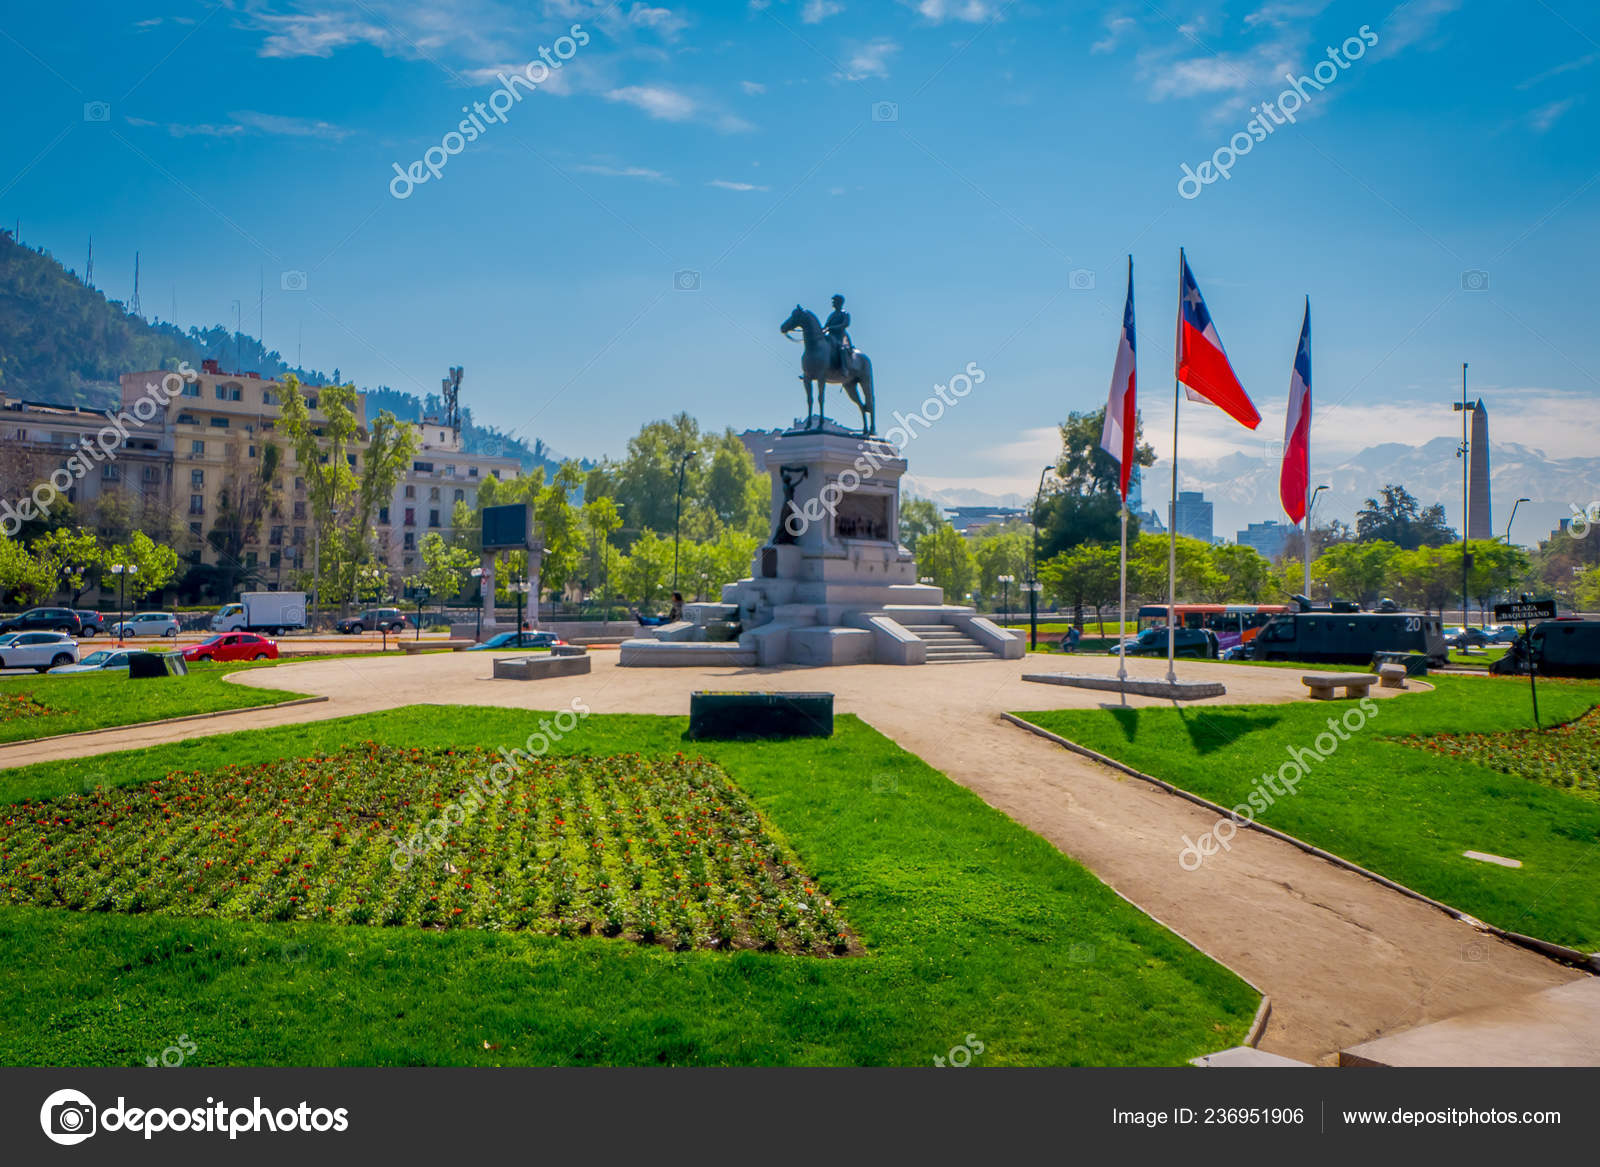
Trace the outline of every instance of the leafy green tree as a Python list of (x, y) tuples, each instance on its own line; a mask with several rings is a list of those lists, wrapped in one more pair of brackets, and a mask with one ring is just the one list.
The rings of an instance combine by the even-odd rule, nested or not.
[(561, 466), (548, 485), (539, 492), (534, 509), (534, 516), (543, 538), (544, 549), (540, 573), (540, 585), (553, 599), (559, 597), (578, 574), (584, 555), (584, 533), (578, 508), (571, 503), (570, 495), (582, 485), (583, 472), (576, 462), (568, 461)]
[(706, 436), (706, 467), (703, 479), (703, 494), (698, 501), (701, 509), (716, 521), (717, 526), (764, 538), (768, 533), (771, 487), (770, 478), (759, 471), (750, 452), (732, 429), (728, 427), (722, 434)]
[(614, 500), (607, 495), (587, 495), (581, 511), (581, 520), (588, 547), (590, 563), (588, 579), (591, 590), (598, 589), (601, 593), (602, 608), (608, 612), (613, 560), (611, 539), (623, 522)]
[(1322, 550), (1312, 564), (1312, 580), (1327, 587), (1330, 595), (1366, 604), (1376, 600), (1390, 590), (1395, 579), (1400, 547), (1386, 540), (1374, 539), (1365, 541), (1334, 544)]
[(635, 600), (639, 610), (652, 609), (665, 594), (670, 583), (673, 547), (671, 540), (661, 538), (647, 528), (641, 532), (620, 564), (617, 573), (619, 585), (624, 594)]
[(56, 576), (20, 542), (0, 535), (0, 597), (17, 594), (25, 604), (36, 603), (37, 599), (48, 596), (55, 586)]
[(1016, 583), (1026, 580), (1030, 558), (1031, 530), (1024, 524), (1007, 524), (1003, 527), (982, 528), (972, 540), (971, 548), (977, 569), (979, 591), (991, 599), (1000, 596), (1005, 589), (997, 577), (1008, 574), (1014, 580), (1009, 590), (1013, 596), (1017, 594)]
[(169, 546), (157, 543), (142, 531), (134, 531), (125, 543), (114, 545), (103, 553), (102, 568), (106, 576), (110, 575), (109, 568), (114, 564), (135, 565), (138, 572), (127, 577), (125, 586), (128, 599), (132, 601), (162, 592), (176, 576), (180, 560), (176, 551)]
[[(1120, 539), (1120, 514), (1119, 469), (1116, 461), (1100, 447), (1105, 410), (1101, 410), (1070, 413), (1060, 427), (1063, 448), (1057, 462), (1055, 483), (1046, 483), (1046, 493), (1039, 507), (1040, 559), (1048, 558), (1083, 542), (1118, 543)], [(1136, 420), (1135, 461), (1140, 469), (1154, 464), (1154, 449), (1142, 440), (1142, 418)], [(1137, 534), (1137, 517), (1129, 522), (1130, 541)]]
[(920, 539), (946, 523), (936, 504), (926, 499), (903, 496), (900, 503), (899, 518), (899, 542), (909, 550), (916, 552)]
[(684, 499), (689, 500), (703, 495), (702, 435), (697, 422), (686, 413), (681, 412), (669, 420), (648, 422), (628, 444), (627, 455), (615, 469), (613, 495), (623, 516), (624, 532), (641, 532), (645, 529), (667, 532), (674, 530), (678, 493), (679, 468), (686, 456), (689, 460), (684, 472)]
[(441, 606), (457, 598), (472, 567), (476, 565), (476, 557), (468, 550), (450, 546), (438, 531), (429, 531), (419, 545), (421, 569), (407, 578), (406, 582), (413, 590), (423, 590)]
[(1082, 544), (1040, 563), (1039, 578), (1045, 594), (1059, 606), (1070, 606), (1074, 613), (1074, 624), (1081, 628), (1083, 610), (1087, 605), (1095, 610), (1096, 623), (1103, 629), (1102, 608), (1117, 604), (1120, 592), (1120, 549), (1099, 544)]
[(58, 587), (70, 594), (69, 604), (76, 606), (89, 578), (99, 573), (102, 551), (97, 537), (90, 531), (57, 527), (33, 543), (31, 549), (52, 584), (52, 593)]
[(1210, 548), (1211, 563), (1216, 575), (1216, 586), (1211, 590), (1216, 602), (1260, 602), (1267, 588), (1271, 564), (1252, 547), (1247, 545), (1229, 544)]
[(944, 523), (919, 539), (917, 553), (919, 576), (931, 578), (934, 585), (943, 589), (946, 603), (962, 604), (974, 585), (976, 574), (976, 564), (964, 538), (949, 523)]
[(1496, 597), (1510, 593), (1518, 582), (1526, 577), (1531, 562), (1524, 549), (1493, 540), (1470, 540), (1468, 549), (1472, 557), (1472, 564), (1468, 574), (1468, 589), (1470, 597), (1477, 602), (1481, 612), (1485, 614)]
[(1357, 515), (1356, 536), (1361, 541), (1381, 540), (1389, 542), (1404, 550), (1412, 550), (1425, 546), (1439, 546), (1455, 540), (1455, 533), (1446, 523), (1442, 506), (1438, 503), (1423, 509), (1417, 499), (1399, 484), (1386, 484), (1380, 492), (1380, 497), (1367, 499), (1365, 506)]

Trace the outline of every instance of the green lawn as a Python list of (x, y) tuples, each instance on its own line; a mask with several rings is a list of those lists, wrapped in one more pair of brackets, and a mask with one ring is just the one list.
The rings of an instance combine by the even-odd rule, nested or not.
[[(723, 767), (865, 948), (861, 956), (672, 949), (619, 937), (529, 935), (526, 931), (269, 922), (0, 906), (0, 1064), (137, 1064), (182, 1033), (198, 1044), (198, 1064), (682, 1064), (929, 1065), (971, 1035), (985, 1045), (974, 1065), (1173, 1064), (1241, 1040), (1259, 1000), (1248, 986), (1133, 908), (1053, 847), (849, 715), (837, 719), (835, 737), (772, 743), (685, 742), (686, 718), (595, 714), (570, 731), (551, 754), (702, 756)], [(213, 737), (136, 752), (47, 764), (0, 774), (0, 798), (14, 801), (152, 781), (167, 775), (328, 754), (365, 739), (407, 750), (516, 745), (539, 725), (537, 712), (429, 706), (335, 721)]]
[[(1262, 821), (1498, 926), (1589, 951), (1600, 949), (1600, 805), (1578, 793), (1403, 743), (1396, 739), (1443, 734), (1508, 732), (1532, 727), (1528, 685), (1515, 679), (1434, 676), (1435, 690), (1373, 703), (1378, 713), (1322, 762), (1314, 762), (1295, 793), (1277, 797), (1256, 815)], [(1328, 720), (1356, 708), (1353, 702), (1176, 709), (1080, 710), (1020, 714), (1036, 724), (1224, 806), (1240, 806), (1267, 770), (1276, 776), (1294, 749), (1315, 748), (1319, 733), (1328, 739)], [(1592, 683), (1547, 681), (1540, 684), (1540, 711), (1545, 726), (1575, 719), (1600, 701), (1600, 687)], [(1515, 870), (1466, 859), (1469, 848), (1523, 861)], [(1175, 861), (1183, 840), (1174, 840), (1174, 879), (1183, 876)]]
[(0, 679), (0, 701), (29, 699), (38, 706), (31, 715), (8, 716), (0, 704), (0, 742), (12, 742), (83, 731), (130, 725), (173, 717), (251, 707), (295, 699), (303, 694), (226, 683), (223, 676), (240, 666), (195, 665), (188, 676), (131, 680), (125, 672), (43, 675)]

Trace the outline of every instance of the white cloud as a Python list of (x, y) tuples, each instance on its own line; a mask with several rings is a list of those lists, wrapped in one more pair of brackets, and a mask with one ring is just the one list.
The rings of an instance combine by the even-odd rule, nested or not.
[(351, 130), (323, 121), (249, 111), (237, 111), (229, 114), (230, 121), (223, 123), (163, 123), (135, 117), (126, 118), (128, 124), (139, 127), (161, 129), (174, 138), (197, 137), (238, 137), (252, 132), (272, 136), (312, 138), (337, 142), (351, 135)]
[(872, 77), (885, 78), (889, 75), (888, 61), (901, 47), (895, 42), (886, 38), (879, 38), (872, 41), (849, 48), (843, 75), (846, 80), (857, 81)]
[(741, 81), (740, 86), (744, 93), (753, 96), (764, 94), (767, 88), (764, 84), (751, 81)]
[(996, 17), (998, 10), (987, 0), (900, 0), (905, 4), (915, 9), (920, 16), (932, 23), (939, 24), (949, 21), (980, 23), (988, 21)]
[(1536, 133), (1545, 133), (1554, 125), (1557, 120), (1576, 104), (1577, 98), (1570, 97), (1547, 104), (1532, 111), (1528, 116), (1529, 124)]
[(586, 163), (573, 166), (574, 170), (601, 176), (637, 179), (666, 184), (671, 184), (673, 180), (661, 171), (639, 166), (623, 166), (600, 163)]
[(1136, 26), (1136, 22), (1133, 18), (1124, 16), (1108, 16), (1105, 21), (1107, 36), (1091, 45), (1091, 53), (1100, 54), (1113, 52), (1123, 40)]
[(720, 179), (714, 179), (707, 182), (707, 186), (725, 190), (739, 192), (768, 191), (770, 187), (743, 182)]
[(654, 7), (641, 3), (635, 3), (627, 12), (627, 21), (630, 26), (649, 29), (666, 39), (673, 39), (688, 24), (687, 19), (671, 10), (663, 7)]
[(844, 5), (833, 0), (806, 0), (801, 11), (801, 19), (804, 23), (815, 24), (844, 11)]
[(1462, 0), (1412, 0), (1399, 6), (1375, 29), (1380, 39), (1371, 54), (1379, 59), (1393, 56), (1413, 45), (1421, 45), (1425, 50), (1437, 47), (1438, 42), (1433, 38), (1443, 19), (1459, 8)]
[(1573, 71), (1585, 68), (1600, 60), (1600, 53), (1590, 53), (1573, 60), (1562, 63), (1544, 71), (1522, 82), (1516, 87), (1520, 90), (1525, 90), (1557, 76)]
[(632, 105), (656, 119), (677, 122), (691, 120), (699, 110), (699, 106), (690, 96), (663, 86), (626, 86), (613, 89), (603, 94), (608, 100)]

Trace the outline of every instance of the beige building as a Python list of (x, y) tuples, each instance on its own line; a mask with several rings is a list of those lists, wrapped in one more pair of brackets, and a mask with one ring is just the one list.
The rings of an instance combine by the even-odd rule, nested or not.
[(475, 508), (479, 485), (491, 476), (507, 481), (521, 475), (520, 461), (512, 457), (464, 453), (459, 432), (430, 417), (415, 427), (418, 449), (410, 468), (396, 486), (390, 505), (380, 511), (376, 528), (377, 556), (389, 565), (392, 574), (404, 578), (422, 567), (418, 549), (425, 535), (433, 530), (448, 540), (452, 534), (452, 514), (458, 501)]
[[(188, 535), (190, 562), (213, 564), (234, 556), (240, 566), (256, 571), (261, 584), (270, 590), (289, 586), (289, 572), (314, 565), (313, 533), (305, 479), (298, 471), (294, 450), (286, 435), (277, 431), (284, 385), (253, 372), (227, 373), (210, 359), (143, 429), (153, 433), (172, 460), (171, 508)], [(131, 410), (166, 373), (148, 371), (125, 374), (121, 379), (124, 410)], [(357, 434), (347, 454), (353, 468), (359, 471), (367, 440), (364, 396), (356, 396)], [(270, 446), (275, 448), (278, 465), (269, 501), (259, 497), (260, 468)], [(258, 501), (265, 508), (258, 527), (251, 531), (236, 516)], [(313, 425), (327, 420), (317, 407), (317, 386), (302, 385)], [(208, 539), (214, 530), (224, 535), (224, 547), (215, 547)]]

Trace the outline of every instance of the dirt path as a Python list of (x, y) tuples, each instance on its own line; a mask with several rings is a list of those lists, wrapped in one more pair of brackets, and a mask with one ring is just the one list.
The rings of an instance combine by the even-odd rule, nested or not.
[[(594, 711), (684, 714), (693, 688), (802, 688), (834, 691), (838, 711), (853, 713), (1087, 866), (1114, 889), (1271, 995), (1274, 1011), (1261, 1046), (1298, 1059), (1331, 1063), (1342, 1047), (1576, 979), (1582, 975), (1482, 933), (1416, 901), (1266, 836), (1241, 831), (1229, 851), (1186, 873), (1176, 861), (1185, 834), (1194, 839), (1215, 824), (1202, 808), (1080, 757), (1000, 719), (1001, 711), (1095, 706), (1106, 694), (1021, 682), (1021, 673), (1062, 667), (1059, 658), (944, 666), (774, 670), (621, 669), (614, 653), (596, 652), (591, 676), (528, 683), (491, 680), (488, 654), (309, 662), (238, 674), (237, 681), (330, 697), (329, 702), (163, 726), (114, 730), (65, 741), (0, 747), (0, 766), (101, 753), (245, 729), (325, 719), (410, 704), (473, 704), (554, 710), (579, 697)], [(1294, 671), (1196, 663), (1181, 666), (1184, 677), (1224, 679), (1230, 693), (1214, 704), (1302, 700), (1305, 691)], [(1086, 656), (1071, 666), (1086, 671), (1114, 671), (1114, 660)], [(1129, 662), (1135, 675), (1160, 675), (1165, 662)]]

